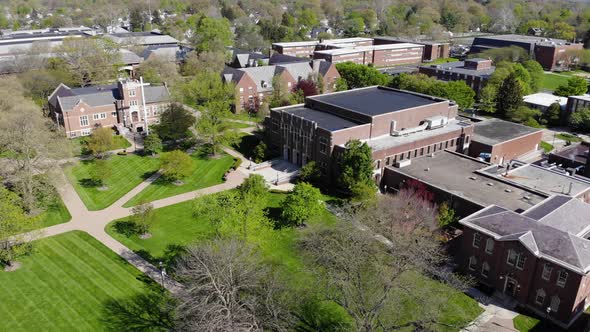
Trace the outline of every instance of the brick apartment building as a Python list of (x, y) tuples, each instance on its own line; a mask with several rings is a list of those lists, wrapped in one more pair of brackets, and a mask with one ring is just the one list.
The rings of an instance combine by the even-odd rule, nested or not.
[(50, 115), (55, 122), (64, 128), (65, 135), (70, 138), (90, 135), (93, 128), (98, 127), (109, 127), (118, 128), (125, 127), (138, 132), (145, 131), (145, 125), (159, 122), (159, 114), (167, 108), (170, 102), (170, 95), (166, 86), (144, 86), (145, 96), (145, 105), (143, 104), (142, 91), (139, 81), (135, 80), (121, 80), (117, 84), (102, 86), (97, 86), (78, 88), (70, 88), (63, 84), (59, 85), (48, 98), (49, 102)]
[(555, 195), (520, 214), (496, 205), (492, 205), (460, 221), (464, 227), (459, 255), (461, 269), (475, 278), (481, 283), (491, 287), (503, 296), (513, 299), (535, 312), (542, 317), (547, 317), (564, 328), (569, 327), (584, 311), (590, 304), (589, 296), (590, 292), (590, 243), (588, 239), (590, 228), (590, 205), (569, 196)]
[(428, 76), (433, 77), (439, 80), (448, 81), (463, 81), (477, 93), (481, 90), (489, 78), (495, 71), (495, 66), (492, 66), (492, 61), (487, 59), (474, 58), (463, 61), (451, 62), (442, 64), (423, 66), (419, 66), (419, 72)]
[(374, 37), (374, 45), (398, 44), (403, 43), (411, 43), (425, 46), (424, 47), (423, 52), (422, 62), (431, 62), (436, 60), (440, 58), (448, 58), (450, 55), (450, 44), (444, 42), (418, 41), (406, 39), (402, 39), (393, 37)]
[(322, 79), (323, 83), (324, 92), (329, 92), (334, 91), (336, 81), (340, 76), (334, 65), (328, 62), (319, 60), (313, 60), (304, 62), (284, 63), (274, 65), (249, 67), (245, 68), (236, 68), (226, 67), (222, 74), (223, 82), (233, 82), (236, 87), (236, 98), (235, 111), (240, 112), (244, 110), (257, 110), (266, 97), (271, 95), (273, 90), (273, 78), (277, 75), (289, 90), (293, 88), (300, 80), (312, 78), (313, 80)]
[(468, 154), (473, 157), (479, 157), (494, 164), (502, 164), (507, 163), (513, 159), (517, 159), (526, 155), (537, 152), (542, 138), (542, 130), (537, 128), (530, 127), (520, 124), (497, 119), (490, 119), (475, 123), (474, 133), (472, 141), (470, 145)]
[(267, 121), (272, 143), (281, 153), (284, 159), (299, 165), (303, 165), (310, 161), (316, 161), (325, 176), (332, 176), (339, 173), (337, 160), (345, 148), (345, 144), (352, 139), (358, 139), (366, 143), (372, 148), (375, 168), (374, 174), (378, 181), (384, 166), (406, 163), (412, 159), (446, 149), (464, 152), (468, 149), (473, 130), (471, 123), (456, 119), (457, 113), (457, 106), (444, 99), (396, 89), (375, 86), (322, 95), (307, 97), (304, 104), (272, 109)]
[(574, 59), (568, 55), (568, 50), (583, 50), (583, 44), (579, 43), (572, 43), (565, 40), (557, 39), (550, 39), (543, 37), (520, 35), (509, 34), (507, 35), (500, 35), (476, 37), (473, 42), (470, 52), (472, 54), (480, 52), (489, 49), (516, 46), (520, 47), (526, 50), (530, 57), (540, 63), (545, 70), (567, 70), (569, 66)]

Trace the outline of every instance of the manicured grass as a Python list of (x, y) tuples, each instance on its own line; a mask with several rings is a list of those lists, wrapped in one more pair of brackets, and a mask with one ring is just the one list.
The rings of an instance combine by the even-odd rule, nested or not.
[(448, 58), (439, 58), (434, 61), (427, 63), (430, 64), (444, 64), (444, 63), (460, 61), (459, 59), (450, 57)]
[(103, 191), (100, 190), (91, 182), (90, 175), (95, 164), (93, 160), (87, 161), (81, 161), (78, 165), (66, 168), (65, 172), (68, 178), (73, 185), (78, 194), (89, 210), (98, 210), (103, 209), (109, 206), (139, 184), (145, 179), (158, 170), (159, 166), (159, 160), (151, 157), (142, 157), (135, 155), (130, 155), (124, 156), (114, 155), (107, 160), (111, 169), (111, 176), (105, 181), (108, 189)]
[(227, 172), (234, 162), (233, 157), (223, 153), (220, 157), (210, 158), (200, 151), (198, 151), (192, 154), (193, 162), (193, 168), (192, 175), (187, 178), (183, 179), (184, 184), (180, 185), (176, 185), (167, 181), (162, 178), (158, 179), (147, 187), (141, 192), (130, 200), (124, 204), (125, 207), (130, 207), (138, 204), (141, 202), (148, 202), (176, 195), (203, 188), (219, 184), (223, 182), (223, 175)]
[(242, 112), (244, 113), (232, 113), (226, 117), (228, 118), (238, 120), (254, 122), (262, 122), (264, 119), (255, 115), (251, 115), (246, 112)]
[(573, 142), (582, 142), (583, 140), (581, 138), (571, 134), (565, 133), (559, 133), (561, 134), (557, 134), (556, 137), (563, 140)]
[(552, 151), (554, 147), (553, 145), (547, 142), (543, 141), (541, 141), (540, 146), (544, 151), (546, 153), (548, 153)]
[(59, 196), (56, 196), (51, 204), (49, 204), (44, 212), (39, 216), (40, 220), (39, 226), (42, 228), (58, 224), (67, 222), (71, 219), (71, 215), (68, 210)]
[(224, 130), (233, 129), (240, 129), (252, 127), (255, 125), (252, 125), (244, 123), (230, 121), (226, 121), (224, 125)]
[(521, 314), (517, 316), (513, 319), (514, 328), (515, 327), (518, 331), (523, 332), (527, 332), (533, 330), (537, 325), (540, 321), (537, 319), (527, 316)]
[(541, 88), (553, 91), (559, 86), (565, 84), (567, 84), (568, 79), (570, 78), (569, 75), (560, 74), (548, 73), (544, 73), (543, 78), (541, 84)]
[(142, 273), (124, 261), (113, 252), (85, 233), (81, 232), (72, 232), (38, 240), (34, 255), (20, 259), (22, 266), (19, 270), (12, 272), (0, 272), (0, 331), (94, 331), (105, 330), (101, 320), (106, 318), (103, 313), (105, 303), (111, 300), (122, 299), (141, 293), (144, 289), (146, 278)]
[[(88, 155), (89, 153), (87, 147), (88, 141), (90, 137), (86, 136), (87, 137), (80, 137), (71, 139), (74, 155)], [(131, 147), (129, 141), (122, 136), (118, 135), (113, 135), (113, 143), (112, 150), (125, 149)]]

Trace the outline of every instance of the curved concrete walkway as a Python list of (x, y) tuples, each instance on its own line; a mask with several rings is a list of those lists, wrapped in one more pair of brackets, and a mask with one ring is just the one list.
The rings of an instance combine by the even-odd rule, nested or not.
[[(125, 203), (158, 178), (160, 174), (156, 173), (126, 194), (109, 207), (98, 211), (89, 211), (65, 176), (61, 173), (63, 178), (62, 185), (58, 190), (61, 197), (72, 216), (71, 221), (31, 232), (25, 237), (33, 240), (52, 236), (76, 230), (86, 232), (119, 255), (155, 281), (170, 291), (175, 292), (180, 288), (180, 284), (168, 277), (163, 278), (160, 270), (106, 233), (105, 228), (111, 221), (131, 215), (131, 208), (122, 207)], [(247, 175), (239, 170), (229, 173), (225, 182), (221, 184), (162, 199), (152, 202), (154, 208), (159, 208), (191, 200), (200, 196), (223, 191), (237, 187), (243, 182)]]

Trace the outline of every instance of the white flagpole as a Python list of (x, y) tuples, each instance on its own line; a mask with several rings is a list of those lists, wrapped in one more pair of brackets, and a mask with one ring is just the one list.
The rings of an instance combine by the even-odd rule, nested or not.
[(144, 87), (143, 78), (141, 75), (140, 80), (140, 84), (142, 97), (142, 101), (144, 117), (144, 128), (146, 135), (149, 135), (148, 118), (146, 105), (145, 98)]

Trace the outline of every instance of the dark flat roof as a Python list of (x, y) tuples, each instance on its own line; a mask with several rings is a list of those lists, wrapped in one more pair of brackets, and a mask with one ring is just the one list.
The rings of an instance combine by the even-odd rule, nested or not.
[(371, 87), (358, 89), (310, 97), (307, 99), (322, 103), (332, 105), (337, 107), (344, 108), (357, 113), (373, 117), (374, 116), (395, 112), (415, 107), (438, 103), (444, 100), (440, 98), (418, 94), (413, 92), (382, 87), (375, 86)]
[(317, 111), (303, 106), (299, 107), (289, 108), (282, 111), (292, 114), (317, 123), (319, 127), (329, 131), (334, 131), (352, 127), (358, 126), (359, 124), (328, 113)]
[(497, 144), (516, 138), (521, 137), (541, 130), (540, 129), (528, 127), (521, 124), (514, 123), (498, 119), (489, 119), (484, 121), (476, 123), (475, 124), (473, 140), (484, 144), (493, 145)]
[(590, 149), (589, 145), (580, 143), (567, 147), (560, 151), (552, 152), (553, 155), (566, 159), (580, 163), (584, 164), (586, 163), (588, 154)]

